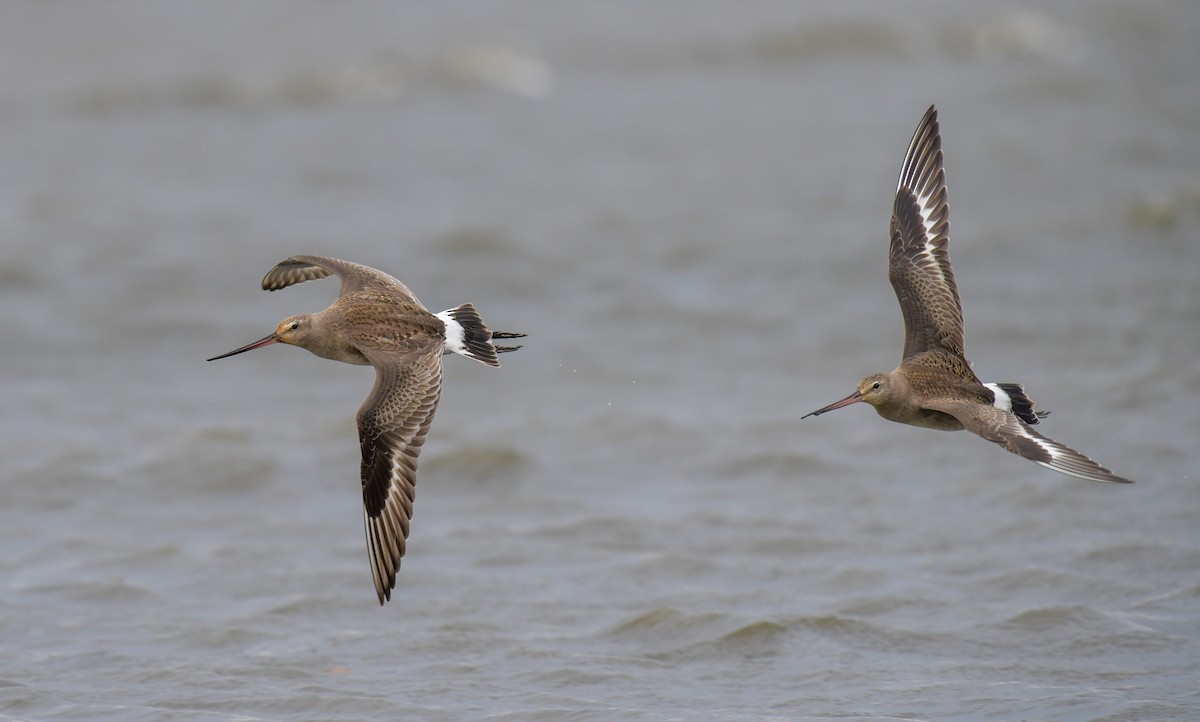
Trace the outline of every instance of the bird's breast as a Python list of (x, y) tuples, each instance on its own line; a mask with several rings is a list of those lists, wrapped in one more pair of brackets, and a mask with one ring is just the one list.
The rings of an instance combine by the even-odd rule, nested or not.
[(882, 417), (888, 420), (924, 428), (949, 431), (962, 430), (964, 426), (954, 416), (940, 411), (913, 406), (894, 407), (886, 406), (877, 406), (876, 411)]

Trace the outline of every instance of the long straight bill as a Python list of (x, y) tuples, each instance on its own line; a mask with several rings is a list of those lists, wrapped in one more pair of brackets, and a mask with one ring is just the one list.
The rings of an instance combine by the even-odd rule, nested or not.
[(279, 342), (281, 340), (274, 332), (264, 338), (224, 354), (211, 358), (206, 361), (218, 360)]
[(803, 416), (802, 419), (811, 416), (819, 415), (861, 401), (861, 395), (857, 390), (845, 398)]

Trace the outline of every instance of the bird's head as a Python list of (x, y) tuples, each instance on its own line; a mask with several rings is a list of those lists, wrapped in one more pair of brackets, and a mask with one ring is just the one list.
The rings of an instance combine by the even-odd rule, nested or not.
[(877, 408), (886, 403), (892, 395), (893, 381), (891, 375), (884, 373), (877, 373), (864, 378), (857, 386), (855, 392), (844, 398), (801, 417), (815, 416), (859, 402), (865, 402)]
[(259, 340), (224, 354), (208, 359), (210, 361), (225, 358), (276, 343), (282, 343), (304, 347), (313, 329), (312, 314), (301, 314), (284, 319), (277, 326), (275, 332)]

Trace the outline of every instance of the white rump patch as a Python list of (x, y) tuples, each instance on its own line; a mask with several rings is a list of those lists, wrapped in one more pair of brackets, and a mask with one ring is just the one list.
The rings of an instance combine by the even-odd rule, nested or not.
[(983, 385), (993, 391), (995, 398), (993, 404), (996, 408), (1006, 411), (1012, 412), (1012, 402), (1010, 397), (999, 385), (992, 383), (984, 383)]
[(469, 356), (464, 341), (464, 330), (462, 326), (453, 316), (451, 309), (434, 314), (445, 323), (445, 333), (444, 352), (453, 352)]

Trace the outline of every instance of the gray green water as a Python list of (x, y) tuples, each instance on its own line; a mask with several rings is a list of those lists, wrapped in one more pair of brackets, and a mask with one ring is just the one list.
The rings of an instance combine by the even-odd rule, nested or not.
[[(1200, 717), (1200, 457), (1200, 5), (1077, 1), (1057, 3), (444, 3), (8, 3), (0, 38), (0, 720), (1190, 720)], [(473, 300), (493, 326), (531, 334), (500, 371), (448, 358), (444, 398), (424, 455), (410, 547), (392, 604), (376, 605), (361, 530), (354, 413), (372, 383), (371, 372), (279, 346), (209, 365), (203, 359), (265, 335), (286, 314), (323, 309), (337, 292), (330, 280), (264, 294), (257, 282), (277, 260), (306, 251), (367, 263), (399, 276), (434, 310)], [(941, 110), (952, 219), (952, 255), (966, 313), (968, 353), (985, 379), (1022, 381), (1050, 416), (1044, 432), (1139, 482), (1130, 488), (1090, 484), (1051, 473), (966, 434), (941, 434), (883, 422), (864, 406), (801, 422), (799, 416), (848, 393), (860, 376), (896, 365), (903, 330), (886, 274), (887, 220), (900, 159), (921, 112), (935, 101)]]

